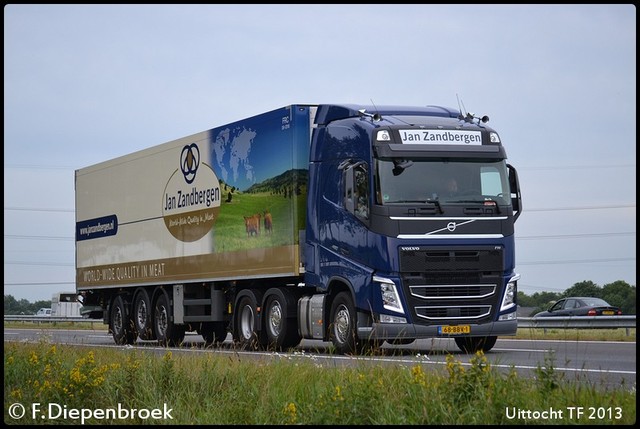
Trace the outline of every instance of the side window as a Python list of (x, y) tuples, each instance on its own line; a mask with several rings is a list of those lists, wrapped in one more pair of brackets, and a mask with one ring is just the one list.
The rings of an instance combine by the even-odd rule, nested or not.
[(360, 164), (354, 169), (355, 189), (355, 215), (363, 219), (369, 219), (369, 204), (368, 200), (369, 190), (368, 176), (365, 164)]
[(344, 193), (343, 191), (345, 209), (364, 221), (369, 219), (369, 183), (367, 167), (363, 161), (346, 167), (344, 171)]

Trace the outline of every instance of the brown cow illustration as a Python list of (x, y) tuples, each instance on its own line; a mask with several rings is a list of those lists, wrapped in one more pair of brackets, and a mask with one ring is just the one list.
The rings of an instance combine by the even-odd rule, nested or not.
[(255, 214), (249, 217), (243, 216), (245, 223), (246, 230), (247, 234), (247, 237), (254, 236), (258, 236), (260, 233), (260, 224), (261, 214)]
[(264, 228), (266, 233), (271, 234), (273, 225), (272, 216), (268, 209), (264, 211)]

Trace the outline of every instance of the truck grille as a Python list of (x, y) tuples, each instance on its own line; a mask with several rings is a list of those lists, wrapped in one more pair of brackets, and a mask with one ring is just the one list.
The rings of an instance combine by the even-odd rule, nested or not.
[(463, 284), (457, 285), (421, 285), (409, 286), (411, 296), (421, 299), (426, 299), (430, 300), (439, 299), (450, 299), (457, 298), (461, 299), (472, 298), (483, 298), (491, 295), (495, 293), (497, 285), (467, 285)]
[(488, 246), (479, 248), (456, 247), (447, 249), (423, 247), (409, 250), (401, 249), (400, 254), (400, 265), (402, 273), (403, 287), (415, 323), (427, 325), (445, 323), (480, 323), (492, 320), (500, 306), (502, 276), (504, 263), (502, 247)]
[(415, 307), (416, 315), (420, 318), (436, 321), (446, 319), (452, 320), (453, 319), (478, 319), (489, 315), (491, 309), (491, 305), (485, 305), (483, 306), (467, 306), (449, 307), (435, 306), (429, 307), (425, 306), (423, 307), (419, 306)]

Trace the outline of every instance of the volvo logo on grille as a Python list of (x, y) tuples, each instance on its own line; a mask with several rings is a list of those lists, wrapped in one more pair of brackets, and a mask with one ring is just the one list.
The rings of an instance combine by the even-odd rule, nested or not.
[(417, 251), (421, 249), (418, 247), (412, 246), (408, 246), (410, 247), (401, 247), (401, 250), (406, 251)]
[(451, 232), (455, 231), (456, 227), (457, 226), (455, 222), (449, 222), (447, 225), (447, 230)]

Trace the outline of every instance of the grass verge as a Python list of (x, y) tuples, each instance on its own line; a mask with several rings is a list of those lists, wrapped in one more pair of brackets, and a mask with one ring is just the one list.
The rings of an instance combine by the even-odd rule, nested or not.
[[(309, 360), (290, 360), (284, 355), (275, 355), (273, 360), (242, 360), (214, 353), (198, 354), (174, 354), (168, 350), (158, 358), (157, 352), (134, 349), (101, 349), (99, 353), (80, 347), (61, 345), (4, 342), (4, 380), (5, 424), (128, 424), (307, 425), (338, 425), (581, 424), (634, 424), (636, 397), (635, 386), (623, 386), (613, 389), (562, 380), (550, 361), (536, 370), (534, 379), (521, 379), (514, 370), (506, 372), (494, 370), (481, 352), (473, 356), (470, 366), (465, 367), (451, 355), (447, 356), (445, 371), (433, 371), (420, 364), (389, 366), (324, 367)], [(15, 418), (21, 406), (25, 413), (19, 418)], [(578, 415), (575, 407), (582, 407), (583, 414)]]

